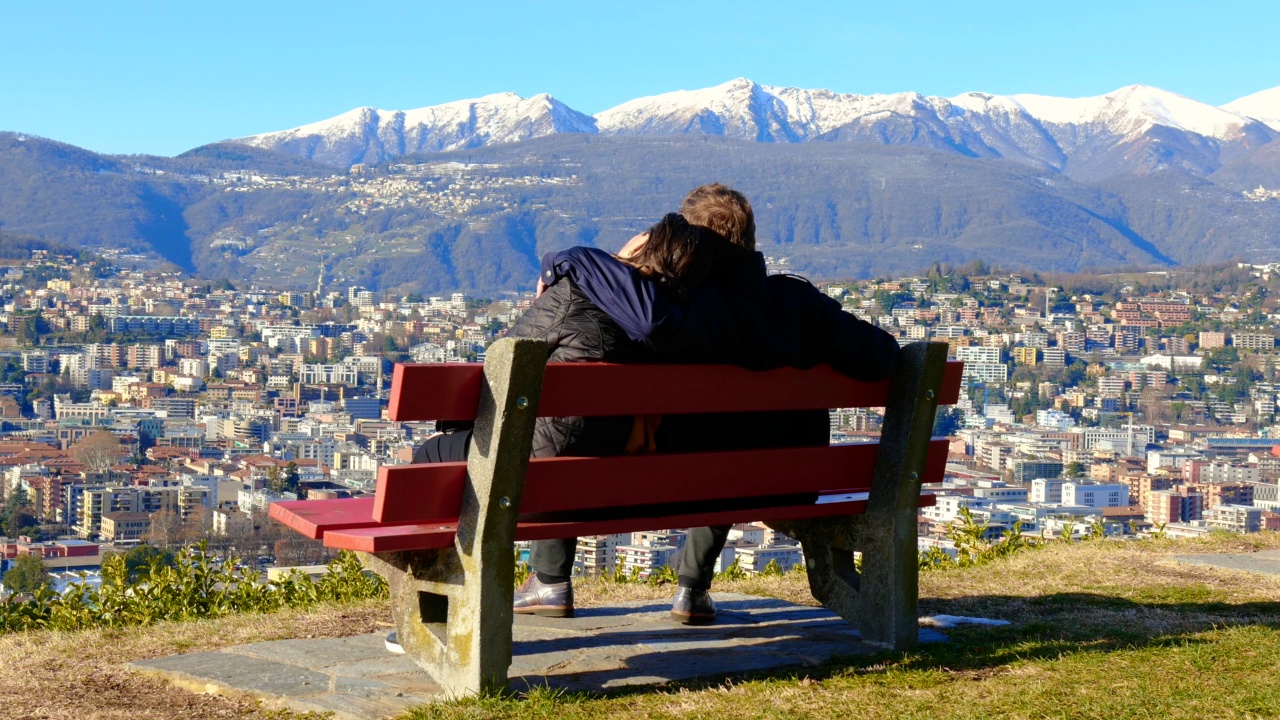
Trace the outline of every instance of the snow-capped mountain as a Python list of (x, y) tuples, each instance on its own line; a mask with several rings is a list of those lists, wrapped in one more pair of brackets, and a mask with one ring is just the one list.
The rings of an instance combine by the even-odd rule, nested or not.
[(834, 93), (826, 90), (809, 90), (763, 86), (742, 77), (715, 87), (691, 91), (677, 91), (656, 96), (639, 98), (597, 114), (597, 129), (601, 134), (632, 135), (706, 134), (766, 142), (800, 142), (808, 140), (853, 120), (863, 96)]
[(1224, 110), (1255, 119), (1264, 123), (1276, 130), (1280, 131), (1280, 86), (1246, 96), (1222, 106)]
[(632, 100), (590, 117), (544, 94), (527, 99), (508, 93), (407, 111), (386, 111), (362, 107), (332, 119), (286, 131), (258, 135), (236, 141), (340, 165), (379, 161), (408, 153), (440, 151), (519, 141), (559, 133), (647, 136), (703, 134), (763, 142), (839, 141), (928, 147), (974, 157), (1003, 157), (1057, 170), (1086, 167), (1090, 176), (1121, 170), (1182, 166), (1197, 172), (1211, 172), (1233, 146), (1254, 147), (1280, 138), (1280, 89), (1251, 96), (1219, 108), (1154, 87), (1134, 85), (1100, 96), (1085, 98), (967, 93), (950, 99), (911, 93), (861, 95), (763, 85), (740, 78), (708, 89), (678, 91)]
[(1082, 98), (1064, 98), (1027, 94), (1010, 96), (1010, 99), (1042, 123), (1067, 126), (1101, 126), (1120, 136), (1134, 137), (1155, 126), (1163, 126), (1221, 140), (1232, 140), (1238, 138), (1243, 127), (1250, 124), (1250, 120), (1236, 113), (1221, 109), (1155, 87), (1132, 85), (1101, 96)]
[[(596, 115), (598, 130), (601, 134), (636, 135), (700, 133), (763, 141), (802, 142), (812, 140), (846, 141), (930, 147), (977, 157), (1006, 157), (1058, 169), (1066, 167), (1072, 156), (1083, 150), (1093, 157), (1101, 150), (1127, 147), (1155, 129), (1162, 135), (1187, 133), (1207, 139), (1207, 146), (1196, 150), (1198, 167), (1214, 166), (1218, 145), (1243, 141), (1256, 144), (1276, 138), (1276, 133), (1250, 118), (1150, 86), (1130, 86), (1102, 96), (1075, 99), (1032, 95), (999, 96), (973, 92), (952, 98), (931, 97), (913, 93), (858, 95), (760, 85), (743, 78), (709, 89), (675, 92), (634, 100)], [(1189, 143), (1198, 148), (1206, 143), (1197, 141)]]
[(252, 136), (233, 141), (302, 156), (329, 164), (346, 165), (381, 161), (409, 153), (444, 151), (491, 144), (515, 142), (557, 133), (595, 132), (595, 120), (570, 108), (546, 93), (525, 99), (513, 93), (501, 93), (407, 111), (388, 111), (368, 107), (358, 108), (331, 119), (288, 130)]

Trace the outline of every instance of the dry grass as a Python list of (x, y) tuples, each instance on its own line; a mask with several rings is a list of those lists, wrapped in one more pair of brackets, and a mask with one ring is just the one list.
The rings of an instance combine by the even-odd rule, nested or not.
[[(704, 681), (598, 696), (537, 692), (522, 699), (488, 698), (422, 708), (412, 718), (687, 718), (775, 717), (902, 720), (917, 718), (1245, 718), (1280, 718), (1280, 686), (1274, 679), (1280, 664), (1280, 578), (1176, 563), (1174, 555), (1280, 549), (1280, 534), (1266, 533), (1244, 537), (1224, 535), (1189, 541), (1103, 542), (1048, 546), (981, 567), (927, 572), (921, 576), (921, 612), (1003, 618), (1013, 622), (1012, 627), (952, 629), (952, 642), (903, 653), (837, 660), (816, 669)], [(812, 603), (801, 577), (790, 577), (721, 584), (717, 589), (773, 595)], [(583, 594), (599, 600), (624, 591), (626, 599), (666, 596), (663, 588), (620, 590), (584, 585)]]
[[(953, 642), (912, 652), (838, 660), (817, 668), (741, 678), (719, 678), (601, 696), (567, 696), (541, 691), (520, 699), (490, 698), (423, 708), (413, 718), (545, 717), (561, 720), (590, 717), (737, 718), (741, 717), (992, 718), (1261, 718), (1280, 717), (1280, 578), (1176, 564), (1172, 555), (1280, 549), (1280, 534), (1217, 536), (1195, 541), (1104, 542), (1049, 546), (982, 567), (928, 572), (921, 576), (922, 612), (1008, 618), (1012, 627), (951, 630)], [(39, 632), (0, 637), (0, 663), (10, 671), (0, 676), (0, 717), (18, 718), (284, 718), (290, 714), (263, 711), (250, 701), (192, 694), (121, 668), (125, 661), (281, 638), (351, 636), (387, 627), (388, 610), (383, 603), (353, 606), (122, 630), (67, 633)], [(670, 598), (671, 587), (589, 581), (578, 585), (579, 603), (585, 607), (633, 600)], [(718, 590), (773, 596), (813, 604), (802, 574), (717, 584)]]
[(0, 637), (0, 667), (7, 669), (0, 677), (0, 716), (8, 719), (63, 718), (82, 720), (102, 718), (139, 719), (288, 718), (288, 713), (261, 711), (253, 701), (189, 693), (158, 679), (133, 673), (121, 667), (124, 662), (274, 639), (305, 637), (340, 637), (371, 632), (385, 625), (389, 611), (384, 601), (356, 606), (320, 607), (304, 611), (288, 611), (267, 615), (241, 615), (200, 622), (164, 623), (150, 627), (74, 632), (28, 632)]

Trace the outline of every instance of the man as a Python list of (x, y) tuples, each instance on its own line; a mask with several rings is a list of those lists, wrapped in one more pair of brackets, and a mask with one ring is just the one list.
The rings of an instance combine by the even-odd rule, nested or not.
[[(576, 248), (545, 256), (539, 282), (552, 286), (566, 277), (634, 340), (650, 347), (668, 362), (734, 364), (757, 370), (830, 364), (847, 376), (866, 381), (880, 380), (891, 371), (899, 349), (894, 337), (842, 310), (839, 304), (799, 277), (767, 275), (762, 254), (755, 251), (755, 215), (744, 195), (721, 184), (697, 187), (683, 200), (680, 213), (691, 223), (712, 230), (717, 236), (711, 280), (694, 289), (680, 302), (606, 252), (589, 248)], [(826, 410), (786, 413), (665, 416), (658, 430), (657, 448), (665, 453), (828, 444), (829, 428)], [(714, 623), (716, 612), (709, 593), (714, 564), (725, 543), (729, 527), (691, 529), (677, 561), (679, 583), (671, 614), (673, 619), (686, 624)], [(646, 242), (643, 235), (633, 238), (619, 254), (625, 257)], [(517, 608), (529, 601), (517, 594)]]

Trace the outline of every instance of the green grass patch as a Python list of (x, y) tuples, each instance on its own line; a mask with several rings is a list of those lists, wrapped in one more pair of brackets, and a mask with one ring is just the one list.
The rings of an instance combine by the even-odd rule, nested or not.
[[(838, 658), (816, 667), (720, 677), (594, 694), (537, 690), (529, 694), (464, 700), (420, 708), (404, 717), (414, 720), (451, 720), (477, 718), (791, 718), (863, 718), (891, 720), (946, 718), (1179, 719), (1280, 717), (1280, 578), (1175, 563), (1173, 556), (1213, 552), (1243, 552), (1280, 547), (1280, 534), (1218, 536), (1192, 541), (1050, 543), (1027, 552), (921, 573), (921, 612), (1004, 618), (1013, 623), (1003, 627), (962, 627), (947, 631), (951, 641), (906, 652)], [(802, 575), (717, 583), (719, 590), (752, 592), (797, 600), (807, 593)], [(587, 583), (582, 590), (587, 602), (609, 602), (613, 588)], [(635, 588), (662, 598), (665, 588)]]
[(1271, 627), (1243, 626), (1119, 645), (1110, 642), (1078, 643), (1049, 638), (1011, 637), (999, 632), (962, 633), (951, 642), (910, 653), (833, 661), (820, 667), (739, 678), (720, 678), (596, 696), (539, 689), (526, 695), (463, 700), (420, 708), (404, 717), (414, 720), (457, 720), (473, 718), (722, 718), (880, 718), (897, 720), (920, 718), (1162, 718), (1196, 720), (1204, 718), (1270, 718), (1280, 715), (1280, 684), (1273, 680), (1280, 663), (1280, 630)]

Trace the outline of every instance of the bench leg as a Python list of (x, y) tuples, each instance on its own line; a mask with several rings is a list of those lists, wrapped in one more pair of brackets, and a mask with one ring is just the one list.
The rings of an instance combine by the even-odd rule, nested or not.
[(547, 354), (545, 342), (510, 338), (497, 341), (488, 350), (478, 412), (468, 457), (467, 478), (453, 547), (439, 550), (366, 555), (363, 562), (388, 580), (399, 638), (406, 652), (453, 697), (506, 690), (512, 650), (515, 530)]
[[(776, 529), (802, 542), (811, 590), (819, 601), (860, 629), (864, 641), (899, 649), (907, 649), (918, 643), (918, 572), (919, 556), (917, 534), (918, 501), (947, 353), (946, 345), (938, 343), (915, 343), (904, 348), (890, 386), (889, 400), (866, 514), (851, 517), (770, 523)], [(862, 554), (861, 570), (854, 567), (854, 550)]]
[[(364, 564), (387, 579), (398, 638), (407, 655), (436, 680), (451, 698), (486, 692), (498, 692), (507, 688), (507, 673), (511, 659), (511, 608), (512, 582), (496, 582), (495, 573), (466, 574), (457, 552), (451, 549), (361, 555)], [(506, 638), (508, 642), (484, 642), (495, 635)], [(505, 628), (496, 627), (505, 622)]]
[[(815, 599), (859, 629), (865, 642), (898, 649), (908, 649), (917, 643), (918, 550), (915, 534), (915, 519), (914, 515), (889, 522), (865, 516), (770, 524), (799, 541), (803, 547), (809, 584)], [(861, 552), (861, 563), (855, 563), (855, 551)], [(910, 529), (908, 536), (898, 532), (899, 527)]]

